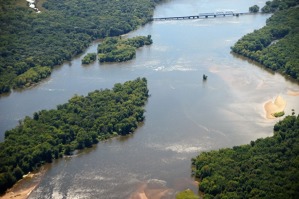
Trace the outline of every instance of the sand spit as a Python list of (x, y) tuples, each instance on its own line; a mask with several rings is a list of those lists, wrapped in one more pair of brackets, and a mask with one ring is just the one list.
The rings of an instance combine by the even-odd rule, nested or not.
[(279, 94), (273, 102), (272, 100), (265, 103), (264, 108), (266, 112), (266, 118), (270, 119), (274, 119), (275, 118), (274, 115), (276, 113), (284, 111), (284, 110), (286, 106), (286, 102)]

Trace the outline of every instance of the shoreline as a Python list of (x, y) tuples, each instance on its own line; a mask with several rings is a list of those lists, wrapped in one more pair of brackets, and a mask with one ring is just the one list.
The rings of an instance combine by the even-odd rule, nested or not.
[[(19, 199), (27, 199), (30, 195), (32, 191), (36, 188), (38, 184), (36, 184), (26, 189), (21, 189), (15, 192), (11, 190), (7, 190), (9, 191), (4, 194), (4, 195), (0, 197), (2, 199), (12, 199), (10, 198)], [(11, 188), (11, 189), (15, 189), (13, 188), (15, 187)]]
[(286, 105), (286, 101), (279, 95), (273, 100), (267, 101), (264, 105), (264, 109), (266, 113), (266, 118), (269, 119), (275, 119), (276, 117), (274, 115), (275, 113), (282, 112), (285, 110)]
[(2, 195), (1, 194), (0, 199), (27, 199), (30, 195), (38, 186), (43, 176), (46, 172), (47, 171), (47, 167), (43, 166), (41, 168), (36, 171), (32, 172), (27, 173), (29, 174), (24, 175), (22, 179), (20, 180), (9, 189)]

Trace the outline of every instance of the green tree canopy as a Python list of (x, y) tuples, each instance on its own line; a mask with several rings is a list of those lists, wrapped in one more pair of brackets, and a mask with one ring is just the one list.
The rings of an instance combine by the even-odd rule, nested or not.
[(5, 132), (5, 141), (0, 143), (0, 194), (5, 192), (7, 188), (11, 187), (17, 180), (21, 179), (23, 174), (33, 170), (45, 162), (51, 162), (53, 158), (58, 158), (64, 155), (70, 155), (73, 150), (89, 147), (101, 140), (107, 139), (117, 135), (126, 135), (135, 131), (139, 123), (144, 120), (144, 106), (148, 97), (147, 80), (144, 78), (138, 78), (133, 81), (128, 81), (123, 84), (117, 83), (112, 90), (97, 90), (90, 93), (85, 97), (76, 95), (70, 99), (67, 103), (57, 106), (57, 109), (49, 110), (42, 110), (33, 114), (32, 118), (27, 116), (22, 120), (18, 126), (11, 130)]
[(136, 49), (141, 47), (145, 45), (149, 45), (153, 42), (150, 35), (146, 36), (138, 36), (131, 38), (126, 39), (120, 38), (113, 38), (107, 37), (109, 38), (104, 39), (102, 43), (98, 45), (98, 58), (100, 62), (121, 62), (130, 60), (134, 58), (136, 54)]
[(18, 77), (30, 69), (37, 66), (47, 66), (50, 70), (53, 66), (62, 64), (66, 60), (70, 60), (73, 56), (83, 52), (89, 45), (92, 40), (109, 36), (117, 36), (128, 32), (135, 29), (139, 26), (144, 24), (152, 19), (154, 7), (159, 0), (122, 0), (118, 1), (96, 0), (69, 0), (65, 1), (59, 0), (48, 0), (38, 6), (43, 8), (41, 13), (36, 13), (24, 3), (20, 3), (19, 0), (0, 0), (0, 85), (0, 93), (9, 92), (12, 87), (23, 87), (32, 83), (25, 81), (18, 81)]
[(293, 7), (295, 8), (290, 8), (280, 11), (274, 13), (267, 21), (266, 26), (260, 29), (248, 34), (244, 36), (234, 44), (231, 48), (233, 52), (242, 55), (251, 59), (258, 62), (267, 68), (285, 75), (290, 77), (299, 82), (299, 36), (299, 7)]
[(267, 198), (271, 199), (276, 198), (298, 198), (299, 194), (299, 115), (297, 116), (288, 116), (274, 126), (274, 136), (253, 141), (249, 144), (240, 146), (236, 146), (232, 148), (221, 149), (217, 151), (204, 152), (191, 160), (194, 167), (193, 174), (200, 179), (199, 189), (205, 194), (203, 198)]
[(259, 12), (259, 8), (260, 10), (259, 6), (255, 5), (250, 7), (249, 8), (249, 12), (254, 13), (255, 13)]

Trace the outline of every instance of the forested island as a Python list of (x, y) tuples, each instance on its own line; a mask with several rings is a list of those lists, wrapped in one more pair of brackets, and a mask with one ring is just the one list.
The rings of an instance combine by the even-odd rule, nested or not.
[(90, 93), (86, 97), (76, 95), (72, 98), (66, 104), (58, 105), (57, 109), (35, 112), (32, 118), (28, 116), (20, 122), (18, 126), (11, 130), (5, 132), (5, 141), (0, 143), (0, 194), (3, 193), (25, 174), (37, 168), (45, 162), (50, 162), (65, 155), (69, 155), (76, 149), (82, 149), (91, 146), (101, 140), (104, 140), (119, 135), (126, 135), (135, 131), (139, 123), (144, 120), (144, 106), (149, 96), (147, 85), (147, 80), (144, 78), (138, 78), (133, 81), (128, 81), (123, 84), (118, 83), (114, 85), (113, 89), (98, 90)]
[(82, 64), (89, 64), (95, 61), (96, 59), (96, 55), (97, 57), (96, 53), (90, 53), (86, 54), (82, 60)]
[[(0, 94), (8, 92), (13, 88), (25, 87), (37, 82), (50, 75), (51, 69), (56, 65), (60, 65), (66, 60), (70, 60), (73, 56), (83, 52), (89, 45), (92, 40), (109, 36), (118, 36), (135, 29), (151, 20), (156, 3), (162, 0), (124, 0), (120, 1), (92, 0), (71, 0), (67, 1), (55, 0), (42, 1), (42, 5), (37, 4), (42, 12), (38, 14), (32, 9), (27, 6), (25, 0), (0, 0), (0, 86)], [(39, 70), (46, 67), (50, 70)], [(32, 75), (33, 71), (37, 75)]]
[(244, 36), (231, 48), (233, 52), (244, 56), (255, 61), (272, 70), (279, 72), (284, 75), (288, 76), (299, 82), (299, 32), (299, 7), (291, 7), (299, 4), (298, 0), (282, 1), (274, 0), (276, 1), (269, 2), (268, 1), (261, 11), (266, 13), (276, 11), (267, 21), (265, 26), (262, 28)]
[(121, 62), (130, 60), (134, 58), (136, 54), (136, 49), (141, 47), (145, 45), (149, 45), (153, 42), (150, 35), (146, 36), (137, 36), (132, 38), (124, 39), (120, 37), (121, 38), (113, 38), (109, 37), (105, 39), (102, 43), (98, 45), (98, 58), (100, 62)]

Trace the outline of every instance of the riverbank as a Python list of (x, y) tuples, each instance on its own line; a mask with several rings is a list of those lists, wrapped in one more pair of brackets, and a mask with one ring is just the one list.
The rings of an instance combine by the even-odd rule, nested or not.
[(43, 176), (46, 172), (48, 167), (47, 166), (43, 166), (42, 168), (37, 171), (31, 172), (23, 176), (23, 178), (16, 183), (13, 187), (8, 190), (7, 190), (5, 194), (0, 196), (0, 199), (27, 199), (35, 188), (38, 186)]
[(19, 199), (27, 199), (32, 191), (36, 188), (37, 184), (35, 185), (33, 185), (33, 186), (26, 189), (22, 189), (15, 192), (13, 191), (8, 191), (5, 195), (0, 198), (3, 199), (12, 199), (10, 198)]

